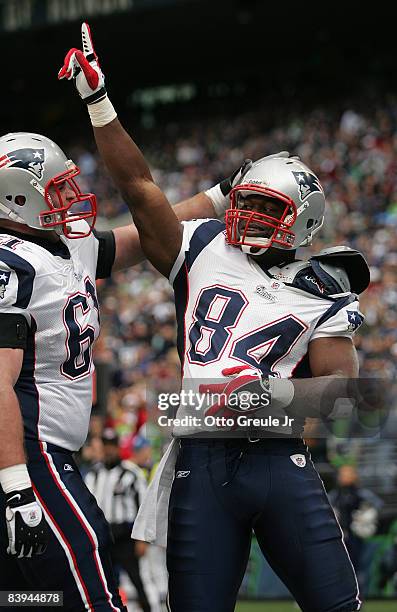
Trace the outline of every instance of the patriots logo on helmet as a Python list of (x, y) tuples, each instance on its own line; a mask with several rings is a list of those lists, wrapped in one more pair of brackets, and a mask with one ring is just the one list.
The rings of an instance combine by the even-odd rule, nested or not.
[(322, 193), (322, 188), (318, 179), (315, 175), (308, 172), (303, 171), (301, 172), (293, 172), (294, 177), (299, 187), (300, 200), (303, 202), (311, 193), (317, 192)]
[(0, 269), (0, 299), (4, 299), (4, 297), (7, 285), (8, 285), (11, 273), (12, 272), (8, 271)]
[(0, 157), (0, 169), (4, 167), (11, 168), (19, 168), (28, 171), (40, 180), (42, 178), (43, 174), (45, 158), (44, 149), (23, 148), (23, 149), (16, 150)]

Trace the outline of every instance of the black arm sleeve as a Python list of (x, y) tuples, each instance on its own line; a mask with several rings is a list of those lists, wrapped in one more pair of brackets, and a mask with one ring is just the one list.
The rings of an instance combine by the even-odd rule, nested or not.
[(0, 313), (0, 348), (20, 348), (25, 350), (27, 346), (28, 326), (26, 319), (23, 315), (10, 313)]
[(99, 244), (96, 274), (96, 279), (103, 279), (107, 278), (111, 275), (112, 267), (115, 261), (116, 249), (115, 239), (113, 231), (98, 231), (94, 229), (93, 233)]

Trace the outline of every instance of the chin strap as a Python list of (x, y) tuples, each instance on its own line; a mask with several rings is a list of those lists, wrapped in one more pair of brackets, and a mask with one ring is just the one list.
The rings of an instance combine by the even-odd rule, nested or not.
[[(0, 202), (0, 220), (3, 219), (7, 220), (8, 219), (14, 222), (24, 225), (28, 225), (25, 220), (16, 213)], [(43, 231), (48, 231), (53, 230), (59, 235), (63, 235), (62, 228), (57, 227), (51, 228), (41, 228), (33, 227), (33, 229), (39, 229)], [(31, 225), (27, 227), (32, 227)]]
[(0, 202), (0, 218), (7, 219), (9, 219), (15, 222), (19, 223), (26, 224), (24, 220), (16, 213)]
[(266, 253), (269, 248), (270, 247), (258, 247), (250, 246), (240, 245), (241, 251), (247, 255), (254, 257), (260, 256)]
[(251, 237), (250, 239), (252, 243), (258, 242), (258, 246), (254, 246), (250, 245), (250, 246), (242, 244), (238, 246), (240, 246), (242, 252), (248, 255), (253, 256), (260, 256), (264, 254), (270, 248), (271, 244), (265, 245), (263, 244), (264, 240), (268, 240), (269, 239)]

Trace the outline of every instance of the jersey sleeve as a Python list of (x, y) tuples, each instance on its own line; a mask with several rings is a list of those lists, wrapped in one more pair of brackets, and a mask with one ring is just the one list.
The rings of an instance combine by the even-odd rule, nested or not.
[(28, 327), (26, 319), (22, 314), (4, 313), (0, 312), (0, 348), (19, 348), (25, 350), (27, 347)]
[(320, 319), (317, 324), (311, 339), (335, 337), (345, 337), (352, 338), (354, 334), (364, 321), (364, 315), (360, 312), (358, 300), (356, 296), (351, 295), (335, 301), (329, 309), (324, 314)]
[(20, 348), (25, 349), (30, 318), (28, 308), (31, 300), (35, 275), (35, 270), (31, 264), (26, 260), (10, 250), (4, 248), (0, 248), (0, 348)]
[(96, 272), (96, 279), (104, 279), (110, 277), (115, 259), (116, 251), (115, 237), (113, 231), (98, 231), (94, 229), (93, 234), (98, 244)]
[(189, 272), (196, 258), (209, 243), (220, 233), (224, 231), (225, 227), (224, 223), (218, 220), (210, 219), (196, 219), (182, 222), (183, 230), (183, 237), (180, 250), (169, 277), (169, 281), (173, 285), (176, 277), (183, 266), (186, 265)]
[(29, 261), (10, 250), (4, 248), (0, 248), (0, 313), (21, 313), (27, 316), (26, 312), (31, 301), (36, 273), (35, 269)]

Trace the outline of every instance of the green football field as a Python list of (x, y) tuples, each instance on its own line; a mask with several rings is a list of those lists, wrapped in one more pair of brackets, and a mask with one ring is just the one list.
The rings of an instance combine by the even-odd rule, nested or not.
[[(298, 612), (298, 608), (291, 603), (287, 602), (261, 602), (257, 603), (249, 602), (240, 602), (236, 608), (236, 612)], [(362, 606), (362, 612), (392, 612), (397, 610), (397, 602), (395, 600), (390, 602), (380, 601), (371, 601)]]

